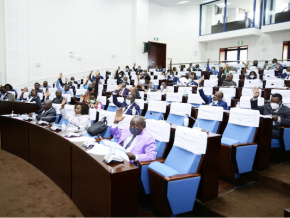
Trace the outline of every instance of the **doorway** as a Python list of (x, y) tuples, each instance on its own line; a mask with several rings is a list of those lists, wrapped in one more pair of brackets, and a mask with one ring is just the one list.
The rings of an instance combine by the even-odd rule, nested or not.
[(166, 68), (166, 44), (163, 43), (149, 42), (150, 44), (150, 49), (148, 53), (148, 69), (155, 68), (157, 64), (157, 66), (161, 65), (163, 67), (161, 68)]
[(232, 64), (236, 64), (240, 63), (240, 61), (244, 62), (247, 61), (248, 53), (248, 47), (246, 46), (240, 46), (242, 47), (238, 47), (222, 48), (220, 50), (220, 62), (226, 62), (226, 61), (231, 63)]

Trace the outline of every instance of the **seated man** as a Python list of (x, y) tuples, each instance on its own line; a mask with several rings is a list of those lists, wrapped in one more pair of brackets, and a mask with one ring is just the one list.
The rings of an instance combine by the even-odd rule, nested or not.
[(138, 66), (136, 69), (136, 63), (134, 63), (133, 68), (134, 71), (137, 72), (141, 73), (143, 70), (142, 71), (141, 66)]
[(263, 106), (258, 106), (259, 88), (255, 87), (253, 90), (253, 97), (251, 100), (251, 109), (259, 110), (262, 115), (272, 115), (273, 119), (272, 138), (277, 139), (279, 138), (279, 134), (280, 126), (285, 126), (289, 127), (290, 125), (290, 108), (282, 104), (282, 96), (279, 94), (273, 94), (271, 98), (271, 102), (270, 104), (266, 104)]
[(129, 90), (130, 89), (126, 88), (126, 83), (123, 82), (120, 88), (117, 93), (118, 97), (122, 97), (126, 98), (129, 94)]
[(63, 89), (60, 85), (60, 82), (62, 77), (62, 73), (60, 73), (59, 77), (56, 83), (56, 86), (58, 90), (62, 91), (62, 94), (68, 94), (73, 95), (73, 93), (70, 89), (69, 85), (65, 85), (65, 86)]
[(74, 77), (71, 77), (70, 80), (74, 86), (75, 85), (78, 86), (78, 81), (76, 81)]
[(135, 97), (132, 95), (128, 95), (124, 100), (122, 103), (118, 101), (117, 97), (118, 87), (113, 94), (112, 92), (113, 102), (117, 107), (121, 107), (125, 110), (123, 112), (124, 114), (133, 115), (139, 115), (140, 108), (138, 104), (135, 103)]
[(129, 95), (131, 93), (132, 96), (136, 99), (141, 99), (140, 93), (139, 92), (137, 88), (135, 87), (131, 87), (129, 90)]
[(43, 81), (43, 85), (40, 87), (46, 91), (50, 88), (51, 88), (51, 86), (47, 84), (49, 83), (47, 81)]
[(145, 90), (151, 90), (149, 89), (153, 90), (154, 89), (154, 85), (153, 82), (150, 82), (151, 78), (149, 75), (147, 76), (145, 76), (145, 82), (142, 84), (141, 85), (142, 89)]
[(212, 69), (211, 70), (209, 64), (210, 60), (209, 58), (207, 61), (207, 69), (206, 67), (207, 71), (212, 72), (213, 75), (218, 75), (218, 72), (213, 65)]
[(290, 80), (290, 67), (287, 68), (285, 73), (281, 74), (281, 78), (285, 79), (286, 80)]
[(279, 63), (278, 62), (276, 58), (275, 57), (272, 61), (272, 65), (271, 65), (270, 69), (273, 69), (278, 71), (279, 70), (283, 70), (283, 65)]
[(188, 86), (198, 86), (198, 85), (194, 80), (195, 76), (194, 75), (190, 75), (187, 83), (185, 84)]
[[(205, 102), (207, 105), (214, 106), (218, 106), (223, 107), (224, 110), (227, 110), (227, 103), (221, 99), (223, 99), (223, 93), (219, 91), (216, 92), (212, 97), (213, 98), (208, 98), (204, 93), (202, 88), (198, 90), (201, 97)], [(199, 86), (202, 87), (202, 83), (204, 79), (204, 77), (201, 77), (199, 81)]]
[(124, 147), (130, 160), (137, 161), (151, 161), (156, 159), (156, 144), (155, 140), (145, 128), (146, 124), (145, 120), (142, 116), (137, 116), (131, 119), (130, 126), (129, 128), (125, 128), (122, 130), (118, 128), (117, 124), (125, 118), (122, 116), (123, 112), (122, 108), (119, 108), (116, 113), (114, 124), (109, 128), (113, 136), (118, 139), (118, 144)]
[(28, 90), (26, 86), (22, 91), (20, 98), (21, 101), (28, 103), (35, 102), (39, 108), (42, 108), (41, 100), (40, 100), (39, 96), (38, 96), (36, 91), (33, 88), (27, 98), (24, 98), (23, 96), (25, 92), (28, 92)]
[(250, 70), (256, 69), (260, 70), (260, 67), (258, 65), (258, 60), (254, 60), (253, 63), (253, 65), (251, 66), (249, 66), (249, 61), (247, 61), (244, 69), (242, 73), (246, 73), (247, 70), (252, 69)]
[[(52, 100), (52, 103), (59, 104), (61, 104), (63, 100), (62, 93), (60, 90), (57, 90), (55, 93), (56, 97)], [(51, 95), (47, 89), (46, 94), (46, 100), (49, 100), (49, 96)]]
[(219, 73), (218, 76), (219, 81), (221, 81), (222, 85), (220, 86), (235, 86), (235, 87), (237, 86), (236, 82), (233, 81), (233, 76), (232, 74), (228, 74), (226, 77), (226, 79), (223, 79), (222, 76), (223, 73), (226, 68), (227, 70), (228, 64), (226, 64)]
[(199, 68), (199, 64), (196, 64), (194, 68), (193, 67), (193, 71), (203, 71)]
[[(45, 100), (41, 106), (41, 108), (37, 113), (36, 119), (39, 120), (45, 121), (50, 123), (55, 121), (56, 115), (56, 111), (52, 106), (52, 101), (50, 100)], [(28, 114), (31, 116), (32, 116), (32, 113)]]
[(12, 85), (8, 84), (6, 84), (5, 87), (7, 91), (8, 92), (13, 93), (15, 97), (16, 100), (17, 98), (17, 94), (16, 90), (13, 89)]
[(163, 69), (161, 65), (157, 66), (156, 64), (156, 72), (163, 72)]
[(161, 92), (163, 94), (171, 93), (171, 90), (167, 89), (167, 83), (166, 82), (162, 82), (160, 88), (161, 89), (156, 92)]
[(180, 83), (180, 81), (178, 77), (174, 75), (176, 74), (174, 72), (170, 72), (170, 75), (167, 76), (167, 80), (172, 80), (174, 86), (175, 85), (176, 85)]

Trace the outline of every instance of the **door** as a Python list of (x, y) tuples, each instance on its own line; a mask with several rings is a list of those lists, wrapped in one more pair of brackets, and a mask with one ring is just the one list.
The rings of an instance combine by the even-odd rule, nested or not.
[(148, 53), (148, 68), (155, 68), (157, 64), (157, 66), (161, 65), (163, 67), (161, 68), (166, 68), (166, 44), (153, 42), (149, 42), (150, 44), (150, 50)]

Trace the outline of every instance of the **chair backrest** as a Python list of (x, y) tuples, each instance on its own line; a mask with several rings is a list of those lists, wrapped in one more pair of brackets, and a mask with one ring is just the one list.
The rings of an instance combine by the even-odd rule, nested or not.
[(203, 104), (204, 102), (200, 95), (198, 94), (190, 94), (188, 95), (188, 99), (187, 103), (191, 103), (192, 105), (192, 103), (197, 104)]
[(173, 102), (171, 105), (170, 110), (169, 117), (168, 115), (167, 121), (176, 125), (179, 125), (184, 126), (184, 120), (186, 116), (191, 114), (191, 110), (192, 106), (191, 104), (183, 103), (179, 103)]
[[(218, 86), (218, 79), (212, 78), (208, 79), (210, 80), (205, 79), (207, 80), (204, 80), (204, 87), (213, 87)], [(215, 75), (210, 75), (213, 76)]]
[(210, 132), (217, 133), (217, 131), (221, 121), (223, 120), (223, 108), (221, 107), (217, 107), (205, 105), (201, 105), (198, 110), (198, 113), (197, 122), (195, 122), (193, 127), (197, 127), (208, 130)]
[(148, 92), (147, 95), (147, 99), (150, 100), (157, 100), (161, 101), (162, 95), (162, 93), (160, 92)]
[[(244, 108), (251, 109), (251, 98), (252, 100), (253, 96), (241, 96), (240, 99), (240, 108)], [(259, 97), (258, 100), (258, 106), (263, 106), (264, 104), (264, 98)]]
[(157, 153), (156, 157), (159, 158), (163, 156), (166, 146), (170, 139), (170, 133), (171, 129), (170, 124), (163, 121), (159, 121), (150, 119), (147, 119), (146, 122), (146, 128), (149, 133), (155, 138), (156, 144), (156, 149)]
[(232, 108), (231, 107), (229, 120), (225, 130), (222, 137), (222, 144), (224, 144), (230, 146), (234, 143), (248, 143), (253, 142), (257, 127), (259, 127), (260, 115), (259, 111), (257, 110), (253, 110), (236, 108)]
[(244, 86), (242, 87), (247, 88), (251, 88), (256, 87), (254, 86), (260, 87), (261, 83), (262, 82), (258, 79), (248, 80), (250, 79), (245, 79), (244, 82)]
[(224, 96), (227, 95), (225, 96), (235, 97), (236, 93), (236, 88), (229, 88), (221, 87), (220, 86), (219, 91), (223, 92)]
[(105, 105), (106, 107), (107, 101), (107, 97), (105, 96), (98, 95), (97, 100), (101, 102), (102, 104), (102, 109), (104, 109)]
[(95, 121), (96, 120), (97, 110), (97, 109), (90, 108), (89, 111), (89, 117), (91, 121)]
[(277, 87), (279, 88), (283, 88), (285, 86), (284, 81), (285, 80), (279, 79), (274, 79), (276, 80), (272, 79), (274, 80), (268, 80), (267, 79), (265, 88), (277, 88)]
[(115, 90), (117, 86), (116, 84), (114, 85), (107, 85), (107, 90), (105, 91), (110, 92), (116, 91)]
[(115, 79), (108, 79), (107, 81), (107, 85), (116, 85), (117, 84), (117, 80)]
[(203, 153), (205, 154), (207, 143), (207, 133), (185, 127), (178, 126), (176, 129), (175, 136), (174, 144), (169, 154), (166, 159), (164, 164), (172, 168), (181, 174), (192, 173), (196, 173)]
[(86, 89), (76, 89), (76, 96), (84, 95), (87, 91)]
[[(249, 96), (253, 97), (253, 89), (249, 88), (242, 88), (242, 92), (241, 95), (244, 96)], [(259, 90), (259, 97), (261, 97), (262, 90)]]
[(187, 94), (187, 95), (192, 94), (192, 87), (184, 87), (180, 86), (179, 88), (178, 86), (178, 93)]
[(106, 118), (108, 127), (109, 125), (110, 127), (113, 123), (115, 118), (115, 112), (108, 111), (104, 110), (98, 110), (99, 114), (99, 118), (98, 121), (102, 120), (105, 116)]
[(71, 102), (71, 94), (62, 94), (63, 99), (64, 98), (67, 98), (67, 102)]
[(182, 94), (180, 93), (167, 93), (166, 96), (166, 101), (169, 102), (182, 102)]

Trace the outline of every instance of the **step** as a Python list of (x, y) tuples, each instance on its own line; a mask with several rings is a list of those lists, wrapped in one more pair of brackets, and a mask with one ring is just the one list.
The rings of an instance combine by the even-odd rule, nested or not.
[(290, 202), (290, 196), (286, 193), (277, 191), (269, 188), (265, 185), (259, 182), (253, 182), (246, 186), (229, 192), (222, 195), (218, 198), (209, 202), (205, 203), (196, 203), (195, 212), (197, 216), (216, 216), (239, 217), (258, 217), (262, 216), (271, 217), (282, 217), (284, 214), (284, 209), (289, 208)]

